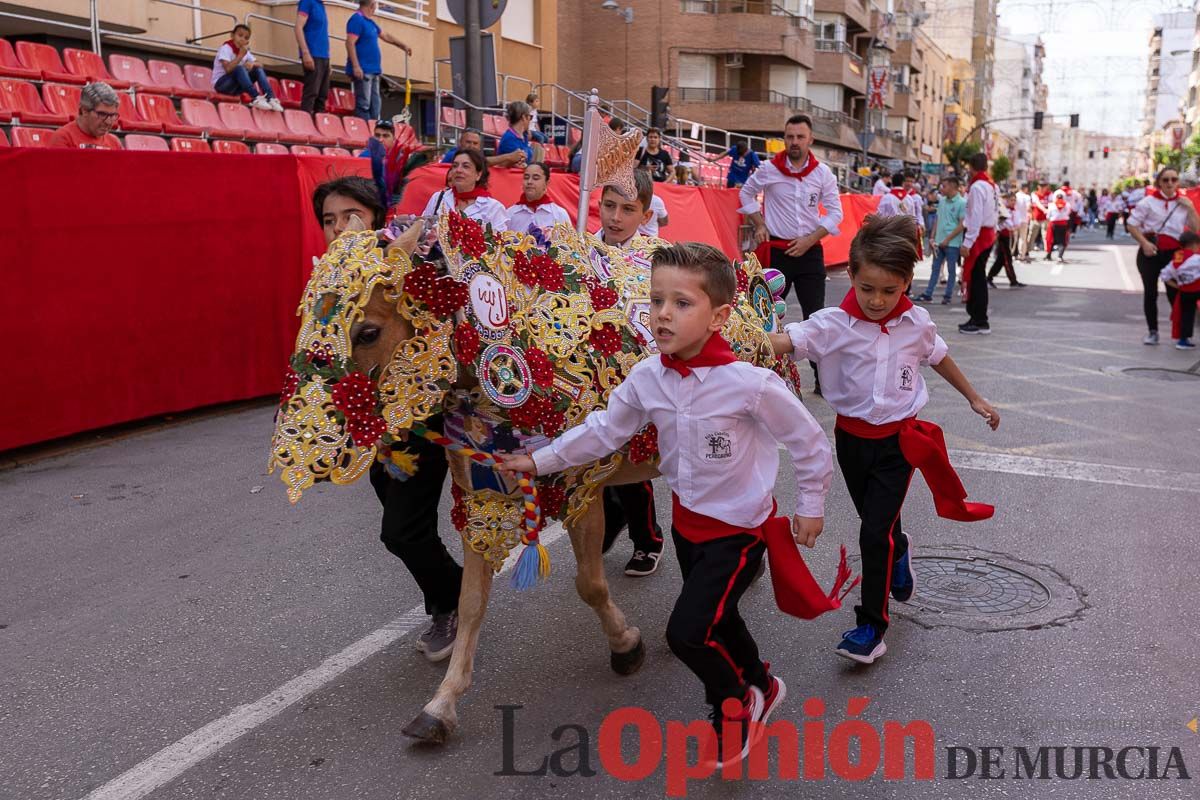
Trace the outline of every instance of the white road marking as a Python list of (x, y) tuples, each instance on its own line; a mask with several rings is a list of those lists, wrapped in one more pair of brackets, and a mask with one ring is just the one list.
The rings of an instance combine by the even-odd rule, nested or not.
[(1034, 311), (1035, 316), (1049, 317), (1076, 318), (1080, 316), (1082, 312), (1044, 310)]
[(955, 449), (949, 452), (952, 463), (958, 468), (1036, 476), (1200, 494), (1200, 474), (1114, 465)]
[(1117, 246), (1109, 246), (1117, 261), (1118, 271), (1125, 289), (1131, 291), (1136, 290), (1138, 287), (1130, 275), (1124, 256), (1124, 248)]
[(1056, 276), (1060, 275), (1063, 271), (1064, 266), (1064, 262), (1060, 259), (1060, 260), (1055, 261), (1049, 272), (1050, 276)]
[[(273, 690), (254, 702), (237, 708), (168, 746), (88, 794), (84, 800), (135, 800), (146, 796), (255, 728), (267, 722), (292, 705), (311, 694), (370, 657), (380, 652), (406, 635), (428, 623), (423, 604), (418, 604), (397, 618), (358, 640), (311, 669)], [(547, 547), (566, 533), (560, 522), (541, 531), (540, 540)], [(520, 548), (512, 553), (500, 572), (505, 574), (514, 567)]]

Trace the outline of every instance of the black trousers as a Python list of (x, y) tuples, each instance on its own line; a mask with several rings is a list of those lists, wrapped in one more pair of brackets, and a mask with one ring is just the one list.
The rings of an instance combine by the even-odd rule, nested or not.
[(743, 698), (748, 684), (767, 690), (767, 672), (760, 658), (758, 647), (738, 611), (738, 602), (753, 581), (766, 549), (763, 539), (747, 533), (700, 543), (690, 542), (672, 527), (672, 536), (684, 583), (667, 625), (666, 635), (671, 651), (704, 683), (706, 702), (718, 707), (728, 697)]
[[(790, 290), (794, 287), (797, 300), (801, 306), (802, 317), (805, 321), (815, 312), (825, 307), (825, 297), (826, 275), (822, 244), (816, 243), (801, 256), (787, 256), (784, 247), (773, 248), (771, 256), (771, 265), (785, 276), (785, 286), (782, 296), (785, 301)], [(809, 361), (818, 385), (819, 385), (819, 372), (815, 362)]]
[[(1162, 269), (1170, 263), (1174, 255), (1175, 250), (1160, 251), (1154, 256), (1146, 256), (1143, 251), (1139, 248), (1136, 259), (1137, 266), (1143, 285), (1143, 306), (1144, 314), (1149, 331), (1158, 331), (1158, 297), (1159, 275)], [(1173, 304), (1176, 292), (1175, 288), (1168, 286), (1164, 286), (1166, 293), (1168, 304)]]
[[(1200, 292), (1181, 292), (1177, 290), (1181, 304), (1180, 317), (1180, 338), (1193, 338), (1194, 333), (1197, 305), (1200, 300)], [(1165, 287), (1169, 290), (1173, 287)]]
[(855, 606), (856, 625), (871, 624), (881, 635), (889, 625), (888, 606), (892, 564), (907, 552), (907, 539), (902, 535), (901, 510), (914, 469), (900, 451), (898, 435), (877, 439), (863, 439), (835, 427), (835, 441), (837, 460), (850, 495), (861, 520), (859, 542), (862, 561), (861, 603)]
[(1115, 227), (1118, 220), (1120, 218), (1120, 214), (1113, 212), (1109, 212), (1106, 219), (1106, 239), (1114, 239)]
[(1064, 256), (1066, 251), (1069, 239), (1069, 224), (1050, 224), (1050, 232), (1047, 238), (1047, 257), (1051, 256), (1055, 246), (1060, 248), (1059, 252), (1060, 258)]
[(650, 552), (660, 550), (663, 542), (661, 529), (657, 521), (652, 482), (646, 481), (641, 483), (606, 487), (602, 494), (605, 516), (605, 550), (619, 534), (622, 527), (628, 525), (630, 538), (636, 551)]
[(1000, 234), (997, 238), (995, 249), (996, 257), (992, 266), (987, 275), (988, 280), (995, 279), (1002, 267), (1011, 285), (1019, 282), (1016, 276), (1011, 245), (1012, 241), (1011, 235), (1005, 236)]
[[(412, 436), (408, 447), (418, 454), (419, 469), (416, 474), (403, 481), (391, 479), (381, 464), (373, 464), (370, 473), (371, 483), (383, 507), (380, 539), (389, 551), (402, 560), (423, 593), (426, 613), (433, 615), (457, 610), (463, 570), (450, 554), (438, 535), (439, 503), (448, 468), (443, 448)], [(441, 429), (440, 419), (433, 419), (429, 425)]]
[(326, 109), (326, 103), (329, 92), (331, 72), (329, 58), (313, 58), (314, 64), (314, 70), (304, 70), (303, 77), (303, 88), (300, 106), (301, 110), (311, 113), (323, 113)]
[(968, 280), (966, 308), (968, 315), (968, 322), (981, 327), (989, 327), (988, 314), (988, 278), (986, 269), (993, 247), (988, 247), (979, 252), (971, 270)]

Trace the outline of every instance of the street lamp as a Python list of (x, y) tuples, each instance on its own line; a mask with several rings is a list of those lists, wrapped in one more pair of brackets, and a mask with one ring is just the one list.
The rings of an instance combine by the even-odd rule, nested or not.
[(628, 26), (633, 23), (634, 15), (634, 10), (632, 6), (622, 8), (617, 0), (604, 0), (601, 4), (601, 9), (616, 12), (626, 24), (624, 42), (625, 57), (624, 72), (624, 95), (627, 100), (629, 96), (629, 86), (628, 82), (629, 64), (628, 52), (629, 46), (629, 30)]

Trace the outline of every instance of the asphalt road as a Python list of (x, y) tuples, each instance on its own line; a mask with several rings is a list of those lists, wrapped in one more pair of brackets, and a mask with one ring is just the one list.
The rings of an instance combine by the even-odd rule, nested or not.
[[(279, 477), (264, 475), (273, 408), (264, 406), (158, 429), (0, 472), (0, 799), (225, 798), (279, 799), (660, 796), (667, 790), (665, 765), (638, 781), (617, 780), (602, 766), (596, 739), (605, 716), (622, 706), (642, 706), (662, 721), (704, 717), (700, 687), (667, 650), (662, 632), (680, 580), (670, 552), (657, 576), (635, 580), (621, 574), (629, 542), (620, 542), (605, 562), (617, 602), (642, 630), (649, 653), (643, 670), (628, 679), (613, 675), (595, 618), (573, 593), (571, 552), (564, 537), (549, 545), (554, 571), (547, 585), (522, 594), (497, 581), (476, 664), (475, 683), (459, 707), (461, 730), (442, 750), (411, 745), (399, 732), (432, 694), (444, 671), (414, 651), (420, 596), (403, 566), (378, 543), (379, 507), (368, 485), (320, 487), (289, 507)], [(857, 668), (831, 652), (854, 618), (849, 608), (806, 623), (776, 612), (766, 580), (749, 591), (742, 612), (791, 695), (777, 717), (802, 725), (806, 698), (822, 699), (827, 738), (846, 720), (849, 697), (870, 698), (862, 717), (878, 732), (887, 720), (928, 722), (936, 740), (933, 780), (884, 780), (881, 768), (861, 783), (834, 775), (810, 782), (693, 780), (689, 797), (775, 796), (782, 790), (809, 797), (1197, 797), (1194, 780), (1012, 779), (1014, 747), (1160, 747), (1159, 772), (1175, 746), (1189, 775), (1200, 773), (1200, 736), (1184, 727), (1200, 713), (1196, 603), (1200, 354), (1143, 346), (1133, 247), (1083, 235), (1064, 263), (1018, 265), (1027, 289), (994, 292), (991, 337), (961, 337), (953, 327), (966, 318), (960, 305), (930, 307), (957, 362), (1003, 415), (994, 434), (929, 370), (933, 398), (924, 416), (941, 423), (972, 498), (997, 504), (996, 518), (969, 526), (936, 518), (922, 481), (915, 481), (904, 516), (918, 553), (974, 553), (1037, 577), (1053, 596), (1051, 610), (994, 620), (937, 612), (921, 585), (910, 607), (896, 607), (887, 656), (870, 668)], [(809, 560), (820, 581), (831, 579), (840, 543), (856, 549), (857, 519), (838, 476), (828, 502), (825, 534)], [(592, 776), (506, 776), (501, 705), (513, 705), (513, 768), (526, 772), (586, 732)], [(947, 778), (948, 748), (1004, 747), (1004, 779)], [(776, 493), (783, 508), (794, 496), (786, 461)], [(822, 399), (805, 401), (829, 431), (834, 416)], [(826, 299), (837, 303), (848, 284), (834, 275)], [(669, 519), (669, 492), (659, 488), (659, 519)], [(576, 750), (560, 758), (561, 773), (578, 767)], [(458, 552), (444, 496), (445, 538)]]

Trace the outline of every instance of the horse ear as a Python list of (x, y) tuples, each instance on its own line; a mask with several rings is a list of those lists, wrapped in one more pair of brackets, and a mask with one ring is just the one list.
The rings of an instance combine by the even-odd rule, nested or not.
[(356, 214), (351, 216), (345, 229), (347, 231), (352, 231), (359, 232), (367, 230), (366, 224), (360, 216)]

